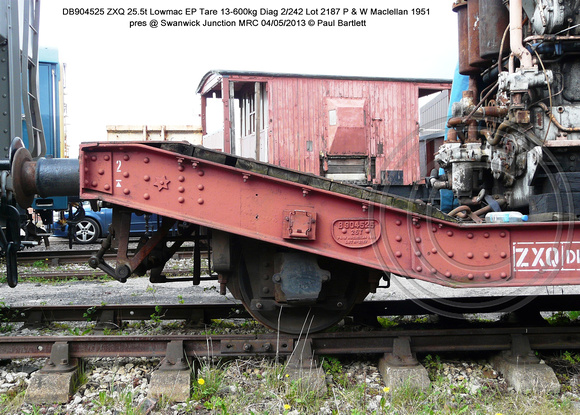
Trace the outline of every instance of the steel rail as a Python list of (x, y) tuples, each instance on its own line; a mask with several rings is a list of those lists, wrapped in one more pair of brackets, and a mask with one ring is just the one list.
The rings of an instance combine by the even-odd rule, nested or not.
[[(100, 245), (95, 245), (94, 249), (57, 250), (37, 251), (23, 251), (18, 253), (18, 260), (19, 264), (31, 264), (40, 261), (53, 266), (64, 264), (77, 263), (83, 262), (88, 263), (89, 258), (99, 249)], [(193, 252), (193, 247), (183, 247), (174, 255), (174, 259), (187, 259), (192, 258)], [(108, 253), (104, 255), (106, 259), (112, 260), (116, 258), (116, 253)], [(135, 249), (130, 249), (129, 252), (134, 253)]]
[[(459, 323), (465, 313), (476, 314), (521, 312), (519, 316), (534, 318), (538, 317), (538, 311), (563, 311), (576, 310), (580, 301), (580, 295), (544, 295), (538, 296), (447, 298), (436, 298), (378, 301), (366, 301), (356, 305), (350, 314), (355, 318), (355, 322), (368, 322), (377, 316), (396, 316), (437, 314), (451, 318), (454, 323)], [(173, 304), (70, 305), (58, 306), (7, 306), (0, 308), (0, 318), (10, 322), (51, 321), (98, 321), (101, 315), (106, 312), (113, 313), (116, 320), (149, 320), (154, 312), (160, 320), (190, 320), (194, 317), (198, 319), (202, 316), (204, 320), (235, 318), (249, 318), (248, 313), (238, 301), (229, 303)]]
[[(0, 358), (49, 358), (53, 344), (66, 342), (69, 347), (69, 356), (75, 358), (102, 357), (164, 357), (170, 342), (183, 341), (184, 353), (191, 357), (262, 356), (289, 355), (300, 338), (293, 335), (271, 333), (254, 335), (182, 335), (160, 336), (62, 336), (0, 337)], [(323, 355), (371, 354), (393, 353), (393, 341), (398, 338), (408, 338), (414, 352), (475, 351), (497, 351), (510, 350), (515, 336), (525, 336), (533, 350), (549, 350), (580, 347), (580, 327), (524, 327), (492, 328), (472, 328), (404, 330), (387, 330), (351, 333), (347, 332), (309, 334), (307, 338), (312, 340), (312, 348), (315, 354)]]
[(237, 303), (231, 304), (191, 304), (157, 305), (153, 304), (119, 305), (92, 305), (42, 306), (20, 307), (6, 307), (0, 308), (0, 316), (4, 321), (40, 324), (44, 322), (69, 321), (98, 321), (106, 313), (116, 321), (143, 320), (150, 320), (153, 313), (158, 320), (188, 320), (199, 316), (198, 312), (203, 312), (203, 318), (207, 321), (214, 319), (241, 318), (250, 318), (241, 304)]
[[(90, 268), (92, 269), (65, 271), (36, 271), (28, 273), (20, 273), (20, 279), (24, 281), (36, 278), (48, 279), (49, 280), (89, 279), (106, 278), (112, 281), (115, 280), (107, 274), (99, 270), (97, 270)], [(167, 282), (178, 281), (183, 281), (180, 279), (171, 277), (186, 276), (192, 276), (192, 268), (186, 268), (184, 269), (168, 269), (163, 271), (163, 273), (166, 277), (170, 277)], [(217, 280), (217, 275), (215, 276), (208, 275), (199, 279), (202, 281), (213, 281)]]

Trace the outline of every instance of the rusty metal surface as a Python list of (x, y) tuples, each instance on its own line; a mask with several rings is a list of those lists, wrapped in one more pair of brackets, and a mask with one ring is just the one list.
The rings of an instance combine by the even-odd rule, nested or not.
[(469, 52), (469, 66), (480, 66), (485, 65), (488, 61), (480, 57), (480, 0), (468, 0), (468, 30)]
[[(25, 281), (35, 279), (43, 279), (56, 281), (61, 280), (65, 281), (70, 280), (91, 280), (98, 279), (109, 276), (106, 273), (92, 269), (88, 270), (58, 271), (36, 272), (20, 275), (20, 280)], [(164, 270), (163, 273), (167, 278), (167, 282), (174, 281), (191, 281), (192, 270), (190, 266), (186, 268)], [(201, 281), (213, 281), (217, 280), (217, 275), (209, 275), (199, 279)], [(115, 257), (108, 257), (111, 259)]]
[[(63, 250), (54, 250), (32, 251), (25, 250), (18, 253), (18, 260), (19, 264), (31, 264), (40, 261), (44, 264), (51, 266), (55, 266), (63, 264), (80, 263), (86, 263), (95, 250), (99, 250), (95, 244), (95, 249)], [(174, 258), (179, 259), (187, 259), (192, 258), (194, 247), (189, 246), (181, 248), (175, 253)], [(116, 258), (116, 253), (109, 252), (104, 254), (104, 259), (111, 259)], [(129, 248), (127, 253), (133, 255), (136, 248)], [(202, 252), (206, 258), (208, 254), (206, 248)]]
[[(81, 146), (81, 197), (85, 199), (99, 198), (112, 203), (159, 214), (262, 241), (396, 274), (454, 287), (511, 286), (577, 284), (580, 258), (570, 263), (571, 254), (580, 248), (580, 230), (572, 223), (462, 224), (427, 205), (354, 186), (350, 186), (275, 166), (183, 144), (153, 146), (133, 143), (89, 144)], [(362, 244), (356, 249), (337, 243), (333, 236), (332, 227), (336, 220), (360, 222), (361, 217), (367, 218), (369, 223), (380, 223), (380, 238), (372, 238), (372, 245)], [(316, 212), (316, 240), (285, 239), (283, 235), (285, 228), (284, 215), (289, 209)], [(354, 241), (360, 239), (358, 232), (373, 232), (370, 228), (349, 229), (346, 235)], [(106, 168), (113, 169), (110, 182), (103, 180), (101, 170)]]
[(464, 75), (479, 74), (480, 69), (469, 64), (469, 38), (468, 5), (466, 0), (456, 0), (453, 6), (453, 10), (457, 13), (458, 19), (458, 43), (459, 73)]
[[(295, 336), (268, 334), (269, 335), (163, 336), (84, 336), (28, 337), (0, 337), (0, 358), (45, 358), (50, 356), (53, 345), (57, 343), (68, 345), (70, 357), (75, 358), (98, 357), (162, 357), (166, 355), (168, 342), (183, 341), (185, 355), (193, 357), (205, 356), (209, 353), (215, 357), (236, 355), (249, 356), (259, 355), (264, 356), (287, 355), (291, 353), (299, 339)], [(493, 351), (510, 350), (515, 338), (525, 337), (534, 350), (576, 348), (580, 347), (580, 329), (576, 327), (517, 327), (513, 328), (458, 328), (445, 330), (434, 329), (361, 332), (353, 333), (325, 333), (311, 334), (313, 352), (318, 355), (339, 354), (379, 354), (392, 352), (395, 339), (408, 337), (413, 352), (474, 351)]]
[(523, 335), (529, 339), (532, 349), (556, 349), (580, 346), (580, 328), (574, 327), (559, 328), (551, 327), (475, 328), (458, 327), (453, 329), (436, 329), (404, 330), (346, 334), (348, 335), (323, 333), (312, 335), (314, 351), (318, 354), (386, 353), (392, 352), (394, 338), (409, 337), (411, 341), (411, 347), (414, 352), (474, 351), (491, 351), (510, 350), (512, 343), (512, 335)]
[[(416, 298), (407, 300), (367, 301), (355, 305), (350, 314), (356, 318), (363, 317), (367, 323), (369, 316), (392, 316), (436, 314), (462, 319), (464, 313), (478, 314), (495, 313), (510, 313), (521, 309), (539, 311), (569, 311), (576, 310), (580, 301), (580, 295), (542, 295), (540, 296), (478, 297), (444, 298)], [(87, 305), (7, 307), (0, 309), (0, 316), (7, 321), (16, 322), (25, 322), (37, 317), (39, 322), (60, 321), (87, 321), (88, 316), (94, 321), (99, 320), (100, 313), (113, 312), (117, 320), (149, 320), (154, 312), (162, 320), (182, 320), (203, 318), (208, 321), (212, 319), (249, 318), (248, 314), (240, 303), (224, 304), (204, 303), (206, 304), (177, 304)]]
[(40, 306), (14, 307), (0, 308), (0, 316), (10, 321), (17, 322), (29, 322), (31, 318), (38, 319), (38, 322), (63, 321), (98, 321), (103, 313), (112, 312), (117, 320), (121, 321), (138, 320), (150, 320), (153, 313), (161, 320), (185, 320), (200, 319), (207, 321), (214, 319), (241, 318), (247, 318), (248, 316), (241, 304), (233, 303), (231, 304), (202, 304), (198, 305), (186, 304), (163, 305), (155, 304), (113, 305), (96, 305)]
[[(480, 56), (485, 59), (497, 59), (500, 51), (502, 36), (509, 22), (509, 15), (508, 10), (501, 0), (488, 0), (484, 1), (479, 1), (479, 19), (480, 17), (479, 42)], [(502, 53), (504, 57), (509, 54), (508, 50), (509, 40), (509, 33), (504, 42)]]

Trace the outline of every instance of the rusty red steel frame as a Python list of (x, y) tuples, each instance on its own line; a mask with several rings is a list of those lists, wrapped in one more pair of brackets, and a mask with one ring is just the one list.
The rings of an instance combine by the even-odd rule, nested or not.
[(503, 224), (470, 224), (462, 223), (429, 206), (377, 192), (339, 184), (326, 179), (193, 146), (186, 146), (185, 154), (142, 143), (87, 143), (80, 146), (81, 199), (96, 199), (197, 224), (226, 232), (379, 270), (448, 286), (462, 287), (554, 285), (580, 283), (580, 231), (574, 222), (558, 222)]

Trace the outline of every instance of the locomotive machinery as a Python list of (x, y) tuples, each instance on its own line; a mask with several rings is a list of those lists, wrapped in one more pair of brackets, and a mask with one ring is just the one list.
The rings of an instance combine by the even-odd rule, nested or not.
[(459, 73), (469, 77), (468, 88), (459, 102), (454, 103), (448, 123), (448, 136), (435, 158), (445, 173), (431, 182), (437, 187), (452, 190), (462, 210), (520, 210), (542, 220), (560, 219), (580, 215), (579, 183), (580, 173), (580, 62), (578, 55), (580, 44), (580, 2), (564, 0), (531, 0), (501, 1), (468, 0), (456, 2), (453, 7), (459, 18)]
[[(575, 223), (580, 203), (575, 203), (580, 175), (580, 35), (579, 1), (565, 0), (458, 1), (453, 5), (459, 20), (460, 58), (459, 71), (469, 79), (461, 100), (453, 105), (448, 136), (435, 157), (442, 170), (428, 180), (433, 189), (450, 194), (457, 207), (445, 214), (436, 205), (335, 181), (183, 143), (82, 143), (78, 164), (57, 168), (58, 160), (33, 161), (22, 147), (16, 151), (12, 165), (17, 202), (25, 207), (32, 194), (47, 195), (80, 188), (80, 198), (113, 205), (114, 217), (110, 235), (90, 263), (123, 282), (132, 274), (143, 275), (149, 270), (152, 281), (164, 281), (163, 266), (183, 241), (207, 239), (221, 291), (229, 290), (257, 320), (276, 330), (295, 333), (325, 329), (335, 324), (383, 280), (396, 275), (453, 287), (512, 287), (580, 284), (580, 231)], [(127, 251), (131, 211), (156, 213), (164, 218), (158, 232), (142, 239), (134, 256)], [(527, 223), (484, 223), (481, 218), (486, 212), (511, 210), (530, 214)], [(102, 254), (110, 248), (117, 250), (117, 263), (106, 263)], [(199, 264), (191, 280), (199, 283)], [(177, 222), (177, 236), (170, 232)]]

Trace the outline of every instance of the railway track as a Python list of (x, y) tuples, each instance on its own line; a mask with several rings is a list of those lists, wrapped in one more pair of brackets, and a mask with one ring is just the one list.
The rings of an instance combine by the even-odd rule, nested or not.
[[(497, 323), (465, 322), (456, 321), (451, 325), (442, 324), (402, 325), (395, 330), (375, 329), (354, 332), (348, 329), (334, 332), (308, 334), (313, 350), (318, 354), (371, 354), (392, 353), (394, 338), (409, 338), (413, 352), (429, 353), (451, 351), (495, 351), (510, 350), (514, 342), (514, 336), (525, 336), (533, 350), (577, 348), (580, 343), (580, 328), (576, 326), (562, 327), (534, 324), (530, 325)], [(121, 327), (123, 321), (151, 320), (154, 315), (156, 320), (185, 320), (202, 326), (214, 319), (250, 318), (241, 304), (204, 304), (148, 305), (59, 306), (5, 307), (0, 310), (0, 319), (5, 322), (25, 322), (26, 327), (37, 328), (48, 322), (63, 321), (95, 321), (95, 331), (109, 327)], [(0, 336), (0, 358), (34, 358), (49, 357), (52, 345), (58, 342), (70, 344), (71, 357), (133, 356), (138, 357), (163, 356), (169, 342), (182, 341), (187, 355), (194, 356), (207, 351), (208, 335), (137, 336), (133, 335), (113, 336), (88, 335), (84, 336)], [(277, 333), (267, 333), (255, 335), (211, 335), (214, 356), (291, 354), (300, 336)], [(403, 314), (423, 314), (428, 312), (413, 301), (400, 301), (376, 302), (363, 303), (352, 311), (355, 320), (370, 312), (396, 315)], [(536, 309), (550, 309), (563, 308), (577, 300), (577, 296), (541, 296), (532, 303)], [(476, 298), (473, 303), (489, 302), (490, 298)]]
[[(38, 263), (42, 263), (43, 265), (56, 266), (66, 264), (72, 264), (76, 263), (84, 264), (88, 263), (89, 257), (99, 250), (100, 246), (95, 246), (94, 249), (55, 250), (37, 251), (29, 251), (25, 250), (18, 253), (18, 262), (22, 265), (28, 265)], [(193, 251), (193, 247), (182, 247), (179, 251), (174, 254), (174, 259), (188, 259), (192, 258)], [(117, 258), (115, 253), (111, 252), (105, 254), (104, 258), (110, 260)], [(136, 249), (129, 249), (129, 254), (133, 255)], [(207, 251), (202, 253), (207, 259)]]
[[(0, 321), (9, 322), (22, 322), (35, 327), (47, 322), (76, 321), (94, 321), (102, 325), (110, 323), (119, 328), (123, 321), (151, 320), (151, 315), (155, 314), (157, 320), (182, 320), (201, 323), (210, 323), (213, 319), (251, 318), (241, 303), (237, 301), (232, 303), (172, 304), (67, 305), (63, 306), (42, 305), (38, 306), (5, 306), (0, 309)], [(507, 298), (495, 297), (449, 298), (376, 301), (366, 301), (355, 306), (350, 314), (354, 323), (370, 326), (376, 326), (376, 316), (412, 316), (433, 314), (436, 312), (443, 317), (442, 325), (450, 324), (455, 326), (468, 319), (462, 318), (466, 309), (470, 309), (472, 313), (484, 314), (495, 313), (512, 313), (518, 315), (518, 320), (538, 324), (541, 318), (539, 311), (566, 311), (574, 309), (578, 305), (579, 295), (544, 295), (533, 297), (511, 297)]]
[[(30, 273), (21, 273), (20, 278), (24, 281), (34, 279), (46, 279), (55, 281), (77, 279), (75, 280), (98, 279), (103, 278), (113, 280), (113, 278), (100, 270), (86, 269), (81, 270), (55, 271), (34, 271)], [(169, 269), (162, 273), (173, 281), (179, 281), (178, 277), (190, 275), (192, 274), (191, 268), (184, 268), (180, 269)], [(211, 275), (200, 278), (200, 281), (212, 280), (216, 280), (218, 276), (212, 276)]]
[[(208, 339), (211, 338), (212, 348), (211, 352), (213, 357), (290, 355), (301, 337), (295, 335), (270, 333), (266, 334), (191, 335), (81, 336), (0, 336), (0, 358), (49, 358), (54, 343), (65, 343), (69, 345), (70, 357), (76, 358), (97, 357), (164, 357), (170, 342), (183, 342), (185, 354), (191, 357), (205, 356), (208, 352)], [(580, 342), (580, 330), (576, 327), (476, 327), (468, 329), (462, 327), (453, 329), (382, 330), (358, 332), (313, 333), (307, 336), (312, 342), (312, 348), (316, 355), (344, 355), (393, 353), (394, 339), (405, 338), (410, 340), (413, 352), (432, 353), (470, 351), (511, 351), (514, 337), (525, 336), (533, 350), (555, 350), (577, 347)]]
[[(25, 322), (19, 330), (43, 327), (45, 323), (59, 321), (92, 322), (91, 334), (79, 336), (77, 331), (71, 331), (71, 335), (14, 335), (0, 336), (0, 359), (46, 358), (47, 362), (38, 375), (48, 383), (54, 374), (64, 374), (76, 369), (78, 358), (162, 358), (159, 377), (171, 380), (180, 370), (188, 380), (190, 367), (182, 359), (198, 359), (202, 356), (228, 359), (237, 357), (285, 359), (287, 370), (312, 368), (311, 363), (322, 356), (381, 357), (378, 364), (395, 364), (395, 369), (401, 367), (415, 370), (418, 364), (415, 354), (483, 352), (510, 357), (521, 363), (535, 357), (532, 351), (562, 350), (576, 349), (580, 343), (580, 327), (572, 325), (556, 326), (534, 322), (495, 322), (444, 320), (437, 323), (408, 322), (389, 329), (346, 324), (344, 328), (333, 332), (290, 334), (276, 332), (254, 333), (219, 330), (221, 321), (211, 326), (211, 320), (238, 320), (238, 327), (245, 327), (238, 319), (251, 318), (240, 303), (228, 304), (149, 304), (125, 305), (5, 307), (0, 310), (0, 322)], [(459, 299), (436, 299), (366, 302), (359, 305), (351, 312), (353, 322), (368, 321), (368, 315), (412, 315), (430, 313), (436, 307), (448, 314), (465, 310), (465, 298)], [(164, 320), (183, 320), (189, 323), (180, 326), (179, 334), (140, 334), (106, 335), (105, 329), (111, 329), (109, 333), (119, 333), (115, 328), (125, 327), (124, 322), (149, 320), (157, 324)], [(523, 310), (528, 315), (531, 306), (535, 311), (567, 309), (578, 303), (578, 296), (545, 295), (532, 298)], [(526, 298), (511, 297), (503, 301), (490, 297), (469, 298), (469, 307), (482, 309), (487, 312), (516, 310)], [(43, 382), (33, 381), (37, 388), (35, 393), (45, 396), (38, 388)]]
[[(88, 268), (88, 264), (89, 258), (98, 250), (98, 246), (94, 249), (59, 250), (39, 251), (24, 251), (20, 253), (18, 259), (20, 265), (39, 266), (29, 272), (26, 268), (19, 274), (22, 280), (33, 279), (64, 280), (77, 279), (77, 280), (106, 278), (111, 279), (107, 274), (98, 269)], [(188, 276), (192, 274), (192, 268), (180, 268), (176, 269), (166, 269), (163, 274), (177, 282), (175, 277)], [(174, 256), (175, 260), (187, 259), (191, 259), (193, 254), (193, 247), (184, 247), (177, 252)], [(67, 264), (72, 264), (87, 265), (82, 269), (57, 270), (56, 267)], [(113, 260), (117, 257), (115, 253), (111, 252), (104, 255), (107, 260)], [(217, 276), (206, 275), (200, 280), (216, 280)], [(202, 271), (209, 273), (207, 267), (204, 269), (202, 264)], [(201, 253), (207, 258), (207, 251)], [(134, 249), (129, 251), (132, 256)]]

